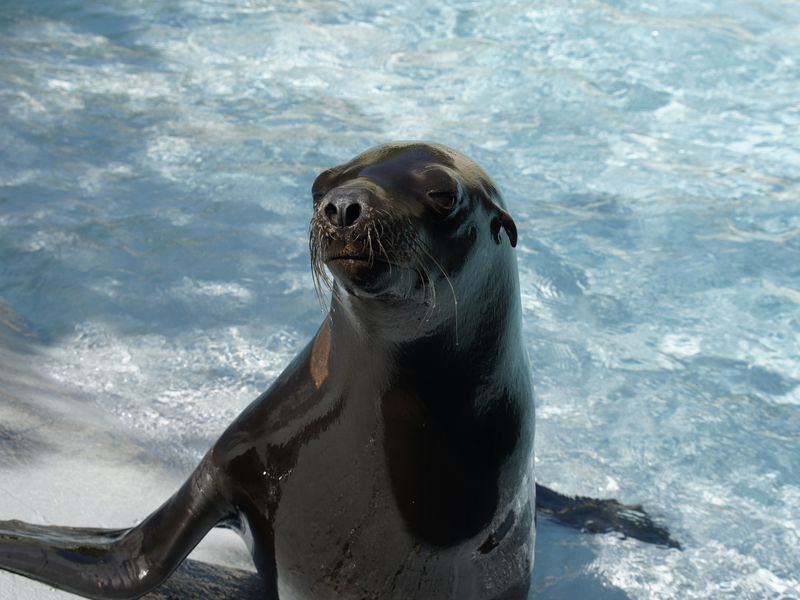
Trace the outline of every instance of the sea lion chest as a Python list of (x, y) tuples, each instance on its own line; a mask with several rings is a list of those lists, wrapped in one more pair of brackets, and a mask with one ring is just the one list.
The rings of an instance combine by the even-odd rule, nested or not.
[(506, 453), (488, 452), (482, 436), (495, 436), (497, 423), (478, 422), (468, 410), (458, 411), (455, 401), (466, 391), (447, 388), (456, 395), (444, 395), (436, 383), (404, 376), (379, 387), (371, 376), (351, 377), (346, 386), (336, 385), (335, 379), (320, 381), (309, 375), (314, 369), (313, 347), (304, 360), (289, 368), (266, 397), (270, 406), (257, 407), (236, 430), (246, 438), (227, 470), (237, 474), (241, 509), (254, 545), (254, 556), (273, 556), (282, 598), (341, 598), (476, 597), (475, 551), (497, 511), (499, 465)]

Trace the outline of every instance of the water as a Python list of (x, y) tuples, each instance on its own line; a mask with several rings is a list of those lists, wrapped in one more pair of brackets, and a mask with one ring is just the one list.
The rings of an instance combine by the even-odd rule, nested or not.
[[(12, 453), (0, 453), (2, 516), (121, 525), (142, 516), (142, 506), (94, 474), (107, 451), (143, 479), (148, 503), (163, 498), (152, 474), (177, 482), (239, 410), (264, 389), (314, 331), (321, 318), (310, 275), (306, 241), (311, 183), (317, 172), (375, 144), (392, 139), (432, 139), (474, 157), (499, 183), (520, 231), (519, 257), (526, 335), (537, 393), (537, 478), (562, 491), (642, 503), (685, 543), (683, 553), (540, 525), (534, 586), (538, 598), (800, 598), (800, 142), (800, 5), (790, 0), (678, 2), (439, 2), (423, 8), (414, 2), (220, 2), (184, 0), (167, 3), (5, 0), (0, 15), (0, 316), (23, 334), (4, 343), (10, 353), (24, 337), (26, 386), (0, 390), (0, 409), (38, 415), (38, 437), (0, 430), (0, 440), (17, 440)], [(70, 434), (99, 450), (83, 458), (58, 450), (67, 438), (35, 401), (62, 390), (75, 425)], [(57, 592), (3, 575), (0, 597), (62, 598)], [(101, 436), (103, 430), (139, 449), (129, 455)]]

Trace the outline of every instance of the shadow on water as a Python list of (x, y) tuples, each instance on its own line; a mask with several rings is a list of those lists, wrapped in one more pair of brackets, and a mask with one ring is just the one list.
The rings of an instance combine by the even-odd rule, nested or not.
[[(105, 420), (90, 403), (65, 391), (36, 367), (41, 357), (38, 343), (12, 311), (0, 303), (0, 360), (0, 483), (8, 484), (3, 473), (16, 475), (10, 479), (14, 482), (26, 473), (34, 474), (38, 468), (46, 469), (51, 462), (75, 472), (58, 474), (83, 481), (82, 469), (91, 470), (98, 453), (106, 459), (116, 460), (116, 464), (133, 466), (136, 474), (146, 478), (146, 470), (140, 468), (157, 460), (158, 452), (151, 452), (128, 432), (121, 431)], [(195, 600), (199, 598), (214, 598), (220, 600), (254, 600), (264, 598), (264, 593), (259, 576), (252, 572), (187, 559), (168, 581), (144, 598), (151, 600)], [(26, 503), (26, 495), (37, 493), (35, 484), (30, 490), (16, 489), (13, 497), (0, 497), (0, 520), (22, 516), (10, 513)], [(64, 483), (52, 482), (53, 495), (44, 505), (52, 504), (56, 514), (60, 505), (75, 501), (60, 498), (55, 490), (65, 488)], [(66, 489), (78, 489), (94, 502), (93, 494), (100, 493), (95, 484), (70, 486)], [(47, 587), (33, 584), (34, 589), (41, 589), (42, 597), (50, 597)], [(49, 519), (45, 507), (34, 519)], [(4, 597), (0, 580), (0, 596)], [(13, 577), (3, 572), (1, 577)]]
[(144, 596), (141, 600), (195, 600), (202, 598), (221, 600), (264, 600), (265, 590), (257, 573), (209, 564), (192, 560), (185, 560), (167, 581), (154, 591)]
[[(31, 332), (26, 322), (0, 298), (0, 471), (36, 469), (38, 464), (46, 464), (48, 455), (70, 455), (75, 461), (90, 460), (98, 450), (141, 467), (162, 463), (165, 456), (172, 456), (167, 448), (154, 442), (140, 432), (121, 428), (119, 422), (111, 419), (98, 409), (92, 398), (71, 390), (49, 377), (42, 365), (46, 360), (41, 341)], [(178, 477), (186, 477), (186, 465), (169, 464), (164, 467)]]
[(630, 597), (622, 590), (612, 586), (593, 573), (591, 565), (595, 558), (595, 553), (592, 548), (593, 536), (555, 524), (543, 518), (538, 518), (533, 582), (530, 600), (566, 600), (580, 598), (596, 600), (625, 600)]
[(10, 427), (0, 423), (0, 470), (8, 468), (23, 468), (32, 464), (37, 456), (53, 451), (53, 446), (43, 439), (41, 435), (37, 432), (35, 427), (27, 428)]

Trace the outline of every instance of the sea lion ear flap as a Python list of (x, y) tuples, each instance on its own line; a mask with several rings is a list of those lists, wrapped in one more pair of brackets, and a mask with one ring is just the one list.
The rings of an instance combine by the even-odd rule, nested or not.
[(515, 247), (517, 243), (517, 231), (516, 226), (510, 214), (498, 206), (494, 206), (497, 213), (491, 223), (492, 235), (496, 243), (501, 243), (501, 239), (499, 234), (501, 227), (505, 230), (512, 247)]

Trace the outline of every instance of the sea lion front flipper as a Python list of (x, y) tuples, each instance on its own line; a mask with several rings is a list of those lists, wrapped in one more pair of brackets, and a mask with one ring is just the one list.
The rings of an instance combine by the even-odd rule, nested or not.
[(592, 533), (606, 533), (615, 532), (645, 542), (667, 547), (681, 549), (680, 543), (672, 538), (667, 529), (654, 523), (650, 516), (639, 505), (625, 505), (613, 499), (597, 499), (578, 496), (572, 498), (536, 483), (536, 510), (558, 523)]
[(212, 464), (208, 456), (174, 495), (140, 524), (130, 529), (110, 530), (32, 525), (18, 521), (0, 521), (0, 567), (85, 597), (99, 599), (115, 599), (136, 598), (153, 589), (168, 577), (212, 527), (232, 516), (232, 512), (217, 491)]

